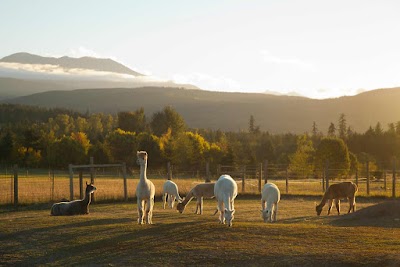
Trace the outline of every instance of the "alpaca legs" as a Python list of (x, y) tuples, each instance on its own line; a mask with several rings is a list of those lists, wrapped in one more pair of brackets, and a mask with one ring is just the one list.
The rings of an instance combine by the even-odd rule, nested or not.
[(167, 193), (163, 193), (163, 197), (162, 195), (163, 201), (163, 209), (165, 209), (167, 198)]
[(353, 198), (349, 198), (349, 202), (350, 206), (348, 212), (349, 213), (352, 211), (354, 213), (356, 209), (355, 205), (356, 207), (355, 197), (351, 197)]
[(195, 214), (202, 214), (203, 212), (203, 197), (199, 197), (197, 198), (196, 207)]
[(139, 200), (137, 201), (138, 211), (138, 224), (143, 224), (144, 215), (143, 208), (144, 201)]
[(328, 204), (328, 216), (330, 213), (331, 209), (333, 205), (333, 200), (331, 199), (329, 199)]
[(152, 197), (150, 200), (146, 202), (146, 223), (148, 224), (152, 224), (152, 212), (154, 204), (154, 200)]
[(278, 204), (279, 203), (275, 203), (274, 205), (273, 214), (273, 220), (271, 221), (276, 221), (277, 219)]
[(225, 212), (224, 205), (222, 201), (220, 202), (219, 200), (218, 205), (218, 209), (220, 212), (220, 214), (219, 219), (221, 224), (225, 224), (225, 218), (224, 214)]
[(340, 199), (335, 199), (335, 206), (338, 212), (338, 215), (340, 215)]

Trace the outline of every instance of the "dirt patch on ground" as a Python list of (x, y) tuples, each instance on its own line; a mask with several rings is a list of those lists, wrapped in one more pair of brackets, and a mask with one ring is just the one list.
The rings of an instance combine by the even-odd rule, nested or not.
[(400, 228), (400, 200), (391, 200), (383, 202), (361, 209), (353, 213), (348, 214), (340, 216), (336, 219), (332, 221), (332, 224), (340, 226), (366, 226), (387, 227), (391, 227)]

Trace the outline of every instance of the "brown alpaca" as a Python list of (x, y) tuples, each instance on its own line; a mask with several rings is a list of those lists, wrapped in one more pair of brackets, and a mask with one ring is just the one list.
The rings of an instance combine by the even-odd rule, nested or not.
[(191, 189), (182, 202), (179, 202), (177, 206), (177, 210), (181, 213), (184, 211), (186, 206), (194, 197), (197, 198), (197, 202), (196, 207), (195, 214), (202, 214), (203, 212), (203, 197), (209, 198), (213, 198), (214, 196), (214, 189), (215, 183), (203, 183), (195, 186)]
[(317, 215), (321, 215), (322, 209), (328, 200), (328, 214), (329, 216), (332, 206), (334, 200), (335, 204), (339, 216), (340, 214), (340, 200), (346, 198), (349, 200), (350, 207), (349, 208), (348, 213), (355, 211), (356, 202), (355, 200), (355, 196), (358, 190), (357, 185), (352, 182), (341, 182), (343, 183), (334, 184), (330, 185), (326, 191), (322, 199), (320, 204), (316, 206)]

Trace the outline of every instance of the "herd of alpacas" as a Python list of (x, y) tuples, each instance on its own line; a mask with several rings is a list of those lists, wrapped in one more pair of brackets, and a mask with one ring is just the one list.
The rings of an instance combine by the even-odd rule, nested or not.
[[(174, 201), (178, 202), (176, 209), (182, 214), (187, 205), (193, 198), (197, 199), (195, 214), (203, 214), (203, 198), (215, 198), (217, 201), (217, 208), (214, 215), (219, 211), (219, 223), (232, 226), (235, 212), (234, 201), (238, 193), (237, 184), (231, 176), (225, 174), (220, 176), (215, 183), (204, 183), (194, 186), (184, 198), (180, 196), (177, 184), (169, 180), (164, 183), (162, 192), (163, 206), (165, 210), (167, 202), (170, 208), (174, 208)], [(152, 213), (154, 205), (155, 189), (153, 182), (148, 179), (146, 174), (148, 155), (146, 151), (137, 151), (137, 163), (140, 167), (140, 178), (136, 190), (138, 217), (137, 224), (152, 224)], [(357, 185), (351, 182), (344, 182), (330, 185), (326, 191), (319, 205), (316, 206), (317, 215), (320, 215), (324, 206), (328, 201), (328, 215), (329, 215), (334, 202), (339, 216), (340, 214), (340, 199), (348, 198), (350, 206), (348, 213), (355, 211), (355, 196), (358, 190)], [(67, 201), (53, 204), (51, 208), (51, 215), (57, 216), (66, 215), (70, 215), (89, 214), (89, 207), (91, 200), (91, 195), (96, 189), (95, 185), (86, 183), (85, 197), (81, 200)], [(266, 183), (263, 188), (261, 194), (261, 216), (264, 222), (273, 222), (277, 221), (278, 204), (280, 201), (280, 190), (274, 183)]]

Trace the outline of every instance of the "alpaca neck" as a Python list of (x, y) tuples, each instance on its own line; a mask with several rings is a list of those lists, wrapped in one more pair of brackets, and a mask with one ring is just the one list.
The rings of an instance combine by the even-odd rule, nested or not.
[(87, 193), (86, 192), (85, 197), (83, 200), (83, 204), (85, 205), (89, 205), (91, 201), (91, 193)]
[(140, 181), (146, 181), (147, 179), (147, 174), (146, 176), (147, 168), (147, 161), (144, 162), (144, 163), (140, 165)]
[(325, 206), (327, 199), (325, 195), (324, 195), (319, 205), (317, 206), (323, 208)]
[(182, 202), (182, 203), (185, 207), (193, 198), (194, 197), (193, 190), (191, 190), (187, 195), (183, 201)]

